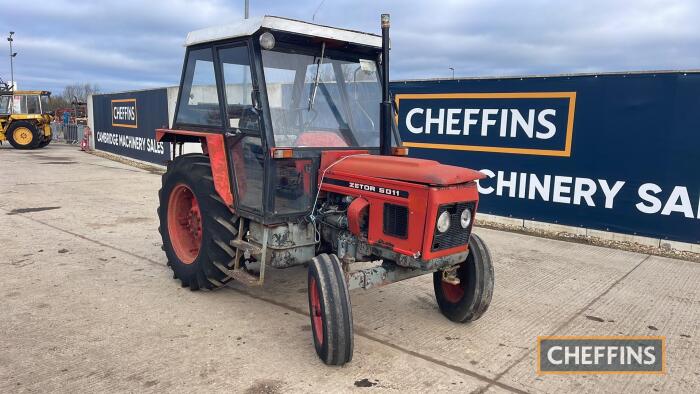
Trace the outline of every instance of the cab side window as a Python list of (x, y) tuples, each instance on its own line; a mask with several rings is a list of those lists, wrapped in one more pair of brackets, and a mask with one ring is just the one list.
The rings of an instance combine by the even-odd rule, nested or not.
[(27, 113), (26, 112), (26, 100), (25, 96), (23, 96), (15, 95), (14, 97), (13, 95), (12, 109), (12, 113), (21, 114)]
[(221, 70), (223, 77), (223, 82), (225, 87), (224, 92), (226, 99), (226, 126), (231, 129), (236, 129), (242, 132), (258, 134), (260, 128), (257, 111), (255, 109), (252, 102), (253, 87), (248, 48), (246, 45), (239, 46), (220, 49), (218, 53), (221, 64)]
[(40, 95), (41, 108), (41, 112), (43, 113), (47, 113), (50, 109), (50, 103), (49, 96), (43, 95), (41, 97)]
[(0, 114), (10, 114), (11, 112), (11, 108), (12, 96), (8, 95), (3, 95), (5, 96), (0, 96)]
[(222, 124), (212, 51), (211, 47), (202, 49), (190, 50), (186, 66), (182, 89), (180, 93), (178, 113), (175, 123), (185, 125), (205, 126), (221, 128)]
[(218, 49), (218, 55), (223, 82), (225, 99), (225, 104), (226, 127), (244, 138), (236, 138), (230, 148), (231, 152), (239, 206), (249, 211), (259, 214), (263, 214), (265, 163), (266, 154), (260, 134), (259, 116), (253, 105), (252, 98), (253, 88), (248, 47), (244, 44)]
[(27, 96), (26, 95), (27, 114), (41, 114), (39, 100), (39, 96), (31, 95)]

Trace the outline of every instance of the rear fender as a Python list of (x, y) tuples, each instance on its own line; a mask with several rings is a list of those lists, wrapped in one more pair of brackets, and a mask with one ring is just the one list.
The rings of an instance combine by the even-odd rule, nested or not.
[(212, 170), (212, 175), (218, 196), (232, 209), (234, 202), (231, 185), (231, 178), (229, 174), (229, 164), (223, 134), (183, 130), (161, 129), (156, 129), (156, 140), (160, 142), (199, 142), (203, 145), (203, 150), (209, 158)]

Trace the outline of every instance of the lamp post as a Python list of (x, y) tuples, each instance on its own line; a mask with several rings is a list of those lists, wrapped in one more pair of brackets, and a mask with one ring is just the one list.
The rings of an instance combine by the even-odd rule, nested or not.
[(454, 71), (455, 71), (454, 67), (449, 67), (449, 68), (452, 72), (452, 78), (454, 81), (455, 77)]
[(18, 54), (14, 52), (13, 51), (13, 35), (16, 34), (12, 31), (10, 31), (7, 40), (9, 42), (10, 54), (11, 76), (11, 90), (14, 90), (15, 83), (13, 65), (13, 58)]

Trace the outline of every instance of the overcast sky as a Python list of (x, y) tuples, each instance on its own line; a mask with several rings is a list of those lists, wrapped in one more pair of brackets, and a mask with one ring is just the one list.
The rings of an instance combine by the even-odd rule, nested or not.
[[(568, 1), (542, 0), (451, 0), (429, 1), (403, 0), (326, 0), (317, 11), (314, 21), (324, 24), (379, 33), (379, 13), (388, 12), (392, 14), (392, 79), (405, 79), (451, 77), (450, 67), (455, 67), (457, 77), (588, 72), (700, 68), (700, 0), (590, 0)], [(196, 1), (174, 0), (88, 0), (0, 0), (0, 35), (15, 30), (15, 76), (21, 89), (48, 89), (58, 93), (66, 84), (88, 82), (98, 84), (104, 92), (175, 85), (179, 82), (186, 33), (192, 30), (232, 22), (243, 17), (243, 0), (208, 0)], [(251, 16), (275, 15), (310, 21), (321, 0), (272, 1), (251, 0)], [(0, 77), (10, 80), (8, 56), (0, 57)], [(0, 48), (0, 54), (9, 54), (9, 48)]]

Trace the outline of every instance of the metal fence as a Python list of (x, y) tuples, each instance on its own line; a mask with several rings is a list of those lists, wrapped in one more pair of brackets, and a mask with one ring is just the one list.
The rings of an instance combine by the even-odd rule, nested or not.
[(83, 139), (84, 130), (86, 126), (82, 125), (70, 124), (65, 124), (57, 122), (53, 122), (51, 125), (54, 140), (73, 144), (77, 144)]

